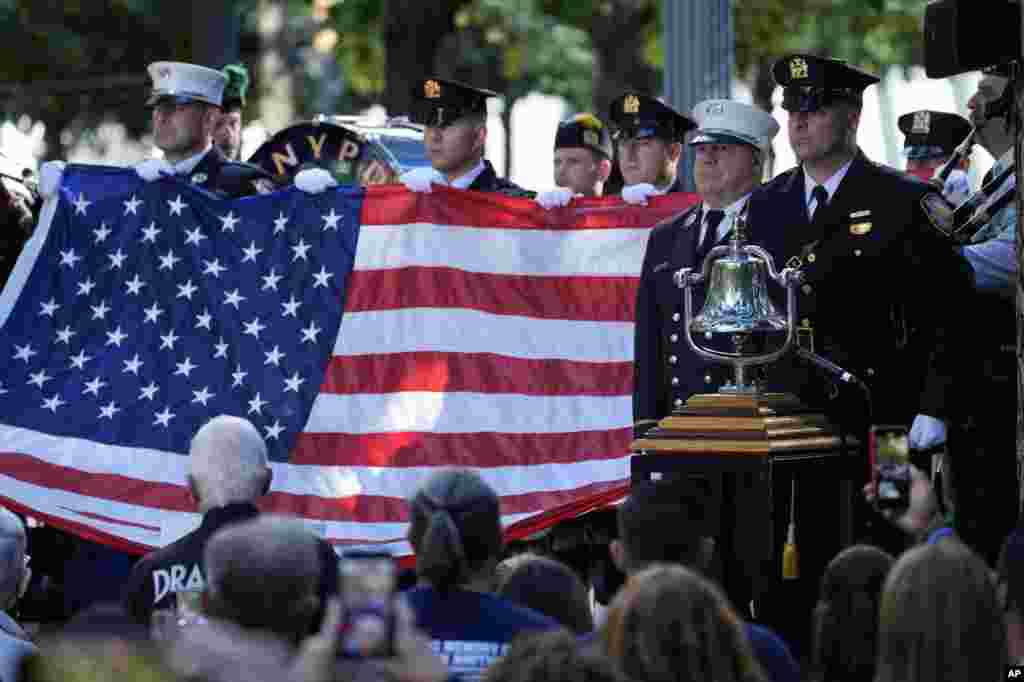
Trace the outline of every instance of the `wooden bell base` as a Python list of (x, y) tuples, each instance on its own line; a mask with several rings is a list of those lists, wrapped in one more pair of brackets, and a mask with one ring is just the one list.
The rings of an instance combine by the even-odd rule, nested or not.
[(747, 455), (766, 455), (799, 451), (834, 450), (842, 446), (842, 440), (824, 415), (813, 412), (792, 394), (778, 393), (736, 394), (713, 393), (693, 395), (683, 407), (663, 419), (642, 438), (632, 441), (631, 450), (655, 453), (705, 453)]

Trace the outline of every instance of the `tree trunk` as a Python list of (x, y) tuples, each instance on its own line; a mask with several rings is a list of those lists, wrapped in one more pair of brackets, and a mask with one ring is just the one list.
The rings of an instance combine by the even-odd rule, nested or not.
[(657, 6), (656, 2), (639, 2), (635, 0), (613, 0), (602, 4), (606, 11), (593, 17), (590, 32), (595, 58), (593, 97), (595, 110), (601, 118), (606, 118), (612, 101), (626, 90), (634, 90), (656, 96), (660, 90), (658, 73), (644, 58), (644, 35), (656, 18)]
[(259, 30), (263, 51), (262, 56), (258, 64), (257, 93), (259, 116), (265, 128), (269, 131), (275, 132), (291, 124), (295, 117), (295, 77), (288, 66), (288, 52), (290, 48), (287, 33), (287, 2), (283, 0), (261, 0), (258, 7), (259, 17)]
[(223, 0), (219, 2), (209, 2), (209, 0), (192, 0), (188, 3), (191, 7), (189, 14), (191, 18), (188, 35), (190, 42), (190, 62), (218, 69), (229, 63), (237, 61), (239, 56), (240, 17), (235, 0)]
[(456, 13), (469, 0), (441, 0), (434, 2), (424, 2), (420, 0), (386, 0), (384, 24), (385, 58), (385, 81), (384, 104), (389, 115), (405, 115), (411, 110), (412, 96), (411, 90), (415, 81), (434, 74), (436, 52), (443, 39), (455, 30), (454, 18)]

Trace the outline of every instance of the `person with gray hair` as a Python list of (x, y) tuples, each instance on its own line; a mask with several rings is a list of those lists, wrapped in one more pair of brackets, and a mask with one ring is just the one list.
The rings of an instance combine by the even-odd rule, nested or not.
[[(209, 539), (221, 528), (253, 519), (259, 514), (255, 501), (269, 491), (272, 475), (267, 458), (267, 448), (256, 427), (250, 421), (234, 416), (220, 415), (207, 422), (194, 436), (190, 445), (188, 484), (191, 495), (202, 520), (198, 528), (171, 544), (144, 557), (133, 569), (123, 596), (125, 606), (139, 623), (149, 625), (154, 611), (176, 607), (179, 593), (199, 594), (206, 588), (206, 582), (202, 564), (203, 552)], [(337, 558), (330, 546), (320, 541), (322, 592), (334, 592)]]
[(297, 647), (303, 637), (313, 630), (313, 619), (320, 605), (319, 595), (320, 567), (318, 539), (299, 521), (274, 517), (261, 517), (247, 522), (231, 525), (216, 532), (205, 547), (203, 564), (206, 574), (206, 615), (231, 622), (248, 630), (257, 630), (272, 634), (290, 646)]
[(433, 474), (419, 489), (411, 501), (409, 540), (416, 555), (416, 569), (420, 585), (404, 593), (420, 628), (433, 640), (434, 650), (448, 666), (451, 673), (467, 682), (475, 682), (488, 666), (504, 654), (513, 638), (522, 633), (557, 628), (557, 621), (489, 592), (494, 568), (500, 558), (503, 542), (498, 498), (494, 490), (475, 472), (465, 469), (447, 469)]
[(35, 648), (24, 631), (9, 614), (26, 590), (32, 573), (27, 565), (27, 538), (24, 526), (19, 518), (7, 509), (0, 507), (0, 682), (17, 682), (20, 678), (21, 663), (26, 657), (35, 652)]

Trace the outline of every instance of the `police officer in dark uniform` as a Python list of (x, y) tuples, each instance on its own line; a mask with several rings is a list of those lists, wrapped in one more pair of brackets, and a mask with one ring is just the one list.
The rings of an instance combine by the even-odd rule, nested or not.
[(767, 368), (768, 387), (795, 393), (809, 406), (825, 411), (834, 422), (865, 440), (868, 423), (911, 425), (911, 446), (922, 450), (934, 446), (943, 436), (941, 419), (951, 416), (956, 407), (950, 378), (961, 353), (958, 307), (969, 287), (967, 266), (930, 222), (948, 206), (931, 186), (901, 172), (870, 161), (855, 144), (864, 89), (880, 79), (842, 61), (796, 53), (778, 60), (772, 68), (776, 82), (784, 88), (782, 105), (789, 113), (788, 128), (790, 143), (800, 165), (777, 176), (751, 198), (751, 212), (782, 235), (782, 249), (772, 253), (777, 263), (801, 268), (806, 276), (798, 298), (798, 342), (861, 378), (871, 390), (871, 415), (861, 392), (803, 364), (792, 355)]
[(622, 198), (630, 204), (645, 204), (648, 197), (684, 191), (678, 167), (686, 134), (697, 126), (692, 119), (676, 111), (656, 98), (636, 92), (627, 92), (612, 101), (609, 118), (616, 147), (618, 166), (623, 178)]
[(604, 188), (612, 169), (613, 148), (608, 127), (598, 118), (590, 113), (581, 113), (559, 123), (554, 142), (554, 179), (558, 188), (538, 193), (536, 201), (547, 209), (567, 205), (573, 197), (600, 197), (604, 195)]
[[(767, 247), (779, 236), (762, 229), (756, 218), (746, 214), (751, 194), (760, 183), (771, 142), (781, 127), (769, 113), (748, 105), (727, 100), (710, 100), (697, 104), (693, 113), (699, 127), (689, 143), (696, 148), (694, 179), (702, 202), (655, 227), (648, 241), (638, 290), (635, 332), (634, 430), (637, 438), (674, 410), (682, 407), (691, 394), (716, 391), (730, 375), (728, 367), (697, 356), (688, 348), (684, 331), (682, 294), (673, 281), (673, 274), (682, 267), (699, 269), (711, 248), (726, 241), (740, 215), (746, 217), (752, 241)], [(702, 307), (704, 290), (694, 291), (695, 311)]]
[(487, 129), (487, 98), (499, 96), (495, 92), (440, 78), (430, 78), (417, 82), (413, 90), (413, 110), (410, 117), (413, 122), (425, 126), (424, 144), (432, 167), (412, 169), (398, 178), (410, 191), (429, 192), (431, 184), (447, 185), (455, 188), (487, 192), (497, 192), (511, 196), (532, 198), (534, 194), (505, 179), (498, 177), (491, 163), (484, 158)]
[[(907, 159), (906, 171), (925, 181), (931, 181), (936, 171), (946, 163), (970, 132), (972, 125), (966, 118), (953, 113), (925, 110), (916, 110), (898, 117), (898, 127), (905, 136), (904, 153)], [(943, 184), (942, 193), (953, 206), (959, 205), (970, 193), (966, 167), (952, 169)]]

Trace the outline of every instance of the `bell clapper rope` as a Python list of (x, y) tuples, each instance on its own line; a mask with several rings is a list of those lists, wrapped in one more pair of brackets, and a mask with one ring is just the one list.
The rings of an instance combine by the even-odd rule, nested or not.
[(795, 537), (795, 512), (796, 478), (791, 479), (791, 494), (790, 519), (787, 531), (787, 537), (783, 552), (782, 578), (785, 580), (790, 580), (799, 578), (799, 555)]

